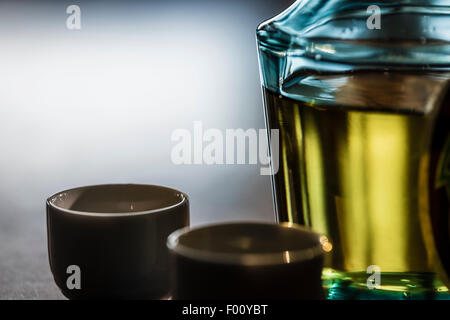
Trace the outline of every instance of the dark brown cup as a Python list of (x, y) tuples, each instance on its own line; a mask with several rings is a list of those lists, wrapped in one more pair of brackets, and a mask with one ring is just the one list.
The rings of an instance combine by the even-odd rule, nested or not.
[(196, 299), (324, 299), (324, 294), (321, 278), (324, 252), (331, 251), (331, 246), (327, 238), (298, 225), (291, 224), (245, 223), (228, 223), (179, 230), (170, 235), (167, 243), (171, 257), (171, 291), (173, 299), (187, 300)]
[(166, 240), (169, 234), (178, 229), (189, 225), (189, 203), (187, 195), (179, 191), (165, 187), (148, 185), (119, 184), (83, 187), (64, 191), (56, 194), (47, 200), (48, 250), (51, 270), (56, 283), (66, 297), (70, 299), (157, 299), (168, 295), (169, 289), (169, 264)]

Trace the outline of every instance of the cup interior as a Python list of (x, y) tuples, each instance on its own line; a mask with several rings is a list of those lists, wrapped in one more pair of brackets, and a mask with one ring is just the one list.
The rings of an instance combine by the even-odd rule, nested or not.
[(173, 189), (159, 186), (130, 184), (117, 184), (115, 185), (101, 185), (77, 188), (61, 192), (48, 199), (49, 204), (59, 209), (75, 212), (96, 213), (103, 214), (126, 213), (136, 213), (167, 209), (181, 204), (188, 199), (183, 193)]
[(305, 260), (329, 251), (331, 245), (327, 238), (302, 227), (291, 224), (245, 223), (231, 223), (208, 226), (189, 230), (175, 232), (168, 238), (168, 246), (176, 252), (193, 257), (203, 259), (219, 260), (223, 262), (245, 262), (257, 263), (257, 261), (266, 262), (286, 262), (292, 257), (298, 260)]

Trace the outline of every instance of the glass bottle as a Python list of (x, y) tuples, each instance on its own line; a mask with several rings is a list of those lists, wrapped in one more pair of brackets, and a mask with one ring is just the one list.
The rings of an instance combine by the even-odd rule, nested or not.
[(279, 168), (272, 178), (275, 210), (278, 221), (304, 224), (327, 235), (333, 244), (332, 254), (328, 255), (323, 278), (330, 299), (433, 299), (450, 298), (446, 287), (435, 274), (436, 264), (442, 269), (449, 268), (445, 261), (449, 230), (439, 226), (447, 221), (450, 195), (448, 167), (445, 154), (449, 154), (449, 120), (450, 96), (448, 92), (450, 73), (450, 1), (390, 1), (300, 0), (279, 15), (261, 24), (256, 31), (267, 128), (279, 130)]

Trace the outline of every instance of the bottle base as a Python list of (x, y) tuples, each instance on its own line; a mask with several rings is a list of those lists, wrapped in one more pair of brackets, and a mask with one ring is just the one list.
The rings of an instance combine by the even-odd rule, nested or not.
[(324, 269), (322, 277), (326, 298), (330, 300), (450, 300), (450, 294), (448, 289), (437, 277), (434, 273), (415, 273), (411, 272), (399, 273), (394, 272), (386, 273), (380, 273), (380, 284), (375, 288), (375, 282), (368, 282), (374, 286), (369, 287), (367, 283), (368, 279), (371, 275), (364, 272), (342, 272), (331, 269)]

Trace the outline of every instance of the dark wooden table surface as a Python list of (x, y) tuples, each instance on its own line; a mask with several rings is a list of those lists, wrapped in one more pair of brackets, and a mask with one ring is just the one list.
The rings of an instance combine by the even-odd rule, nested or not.
[(0, 300), (9, 299), (64, 299), (53, 281), (49, 267), (46, 242), (46, 230), (44, 209), (39, 214), (0, 214)]

